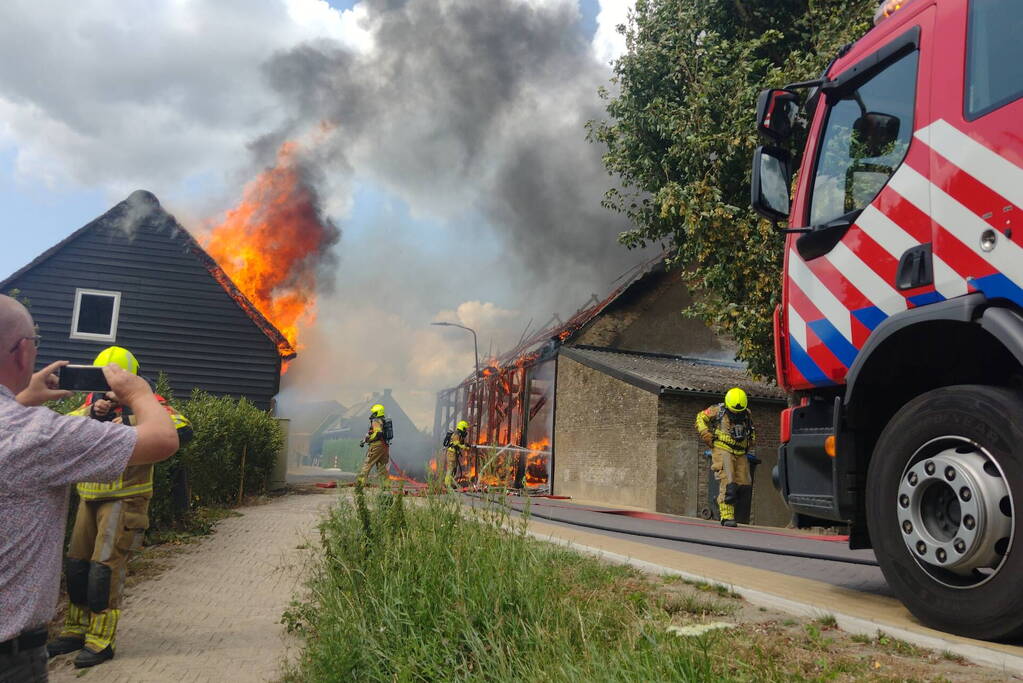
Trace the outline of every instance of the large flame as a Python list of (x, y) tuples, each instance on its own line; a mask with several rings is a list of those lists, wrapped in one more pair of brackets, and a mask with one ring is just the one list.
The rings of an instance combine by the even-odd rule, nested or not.
[(315, 189), (309, 184), (301, 168), (297, 143), (285, 142), (278, 151), (276, 165), (263, 171), (245, 187), (242, 200), (202, 241), (204, 247), (257, 309), (279, 330), (294, 348), (298, 348), (299, 329), (312, 324), (316, 318), (315, 297), (318, 260), (338, 238), (338, 229), (321, 214)]

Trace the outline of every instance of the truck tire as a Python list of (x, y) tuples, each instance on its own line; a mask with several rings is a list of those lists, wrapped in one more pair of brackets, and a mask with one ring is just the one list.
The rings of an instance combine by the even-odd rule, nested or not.
[(869, 468), (866, 495), (866, 512), (870, 535), (879, 564), (890, 586), (910, 611), (927, 626), (968, 637), (989, 640), (1013, 639), (1023, 634), (1023, 534), (1016, 534), (1017, 505), (1023, 504), (1023, 395), (1007, 389), (980, 385), (961, 385), (932, 390), (910, 401), (888, 423), (877, 442)]

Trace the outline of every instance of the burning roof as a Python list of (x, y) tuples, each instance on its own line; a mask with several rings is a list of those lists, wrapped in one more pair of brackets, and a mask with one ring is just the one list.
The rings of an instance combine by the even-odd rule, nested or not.
[(186, 242), (187, 248), (203, 265), (260, 330), (274, 343), (283, 360), (290, 360), (297, 355), (295, 348), (289, 341), (236, 286), (224, 271), (187, 231), (168, 213), (164, 210), (156, 196), (146, 190), (137, 190), (126, 199), (42, 253), (22, 268), (0, 282), (0, 289), (4, 288), (28, 271), (49, 259), (67, 245), (89, 231), (110, 223), (116, 223), (128, 235), (140, 220), (155, 220), (165, 222)]
[[(584, 327), (613, 303), (642, 278), (664, 267), (664, 258), (662, 254), (654, 258), (639, 264), (621, 276), (622, 283), (603, 299), (593, 295), (587, 304), (579, 309), (566, 321), (562, 321), (556, 316), (541, 330), (527, 337), (523, 334), (523, 339), (511, 350), (487, 362), (487, 366), (480, 371), (486, 377), (498, 368), (526, 367), (538, 361), (547, 359), (561, 346), (570, 342), (582, 331)], [(473, 374), (462, 381), (462, 386), (473, 383)]]
[(224, 270), (195, 240), (192, 236), (188, 234), (188, 238), (192, 243), (191, 249), (193, 253), (203, 264), (214, 278), (245, 312), (250, 318), (276, 346), (283, 361), (292, 360), (297, 356), (297, 352), (290, 341), (273, 325), (234, 283)]
[(245, 187), (240, 202), (225, 214), (222, 221), (199, 239), (216, 264), (211, 271), (232, 295), (243, 294), (286, 338), (287, 344), (279, 347), (285, 360), (299, 347), (299, 327), (310, 327), (316, 316), (316, 295), (322, 284), (331, 282), (333, 259), (331, 248), (340, 240), (340, 230), (321, 210), (318, 194), (305, 162), (302, 148), (297, 142), (286, 141), (278, 149), (275, 163), (259, 172)]

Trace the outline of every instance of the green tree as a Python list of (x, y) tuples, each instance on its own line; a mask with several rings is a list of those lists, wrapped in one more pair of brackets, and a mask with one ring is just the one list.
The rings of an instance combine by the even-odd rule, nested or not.
[(626, 38), (628, 51), (614, 63), (611, 87), (601, 93), (607, 101), (608, 120), (589, 123), (589, 138), (606, 146), (604, 165), (618, 181), (605, 195), (604, 205), (627, 216), (633, 227), (620, 235), (620, 242), (629, 248), (660, 243), (666, 247), (668, 264), (682, 269), (687, 286), (702, 294), (685, 314), (697, 317), (736, 340), (739, 356), (758, 376), (773, 376), (772, 312), (779, 299), (783, 240), (749, 208), (750, 160), (755, 147), (760, 143), (755, 128), (755, 100), (760, 89), (816, 77), (843, 46), (867, 32), (876, 2), (870, 0), (638, 0), (627, 25), (620, 28)]

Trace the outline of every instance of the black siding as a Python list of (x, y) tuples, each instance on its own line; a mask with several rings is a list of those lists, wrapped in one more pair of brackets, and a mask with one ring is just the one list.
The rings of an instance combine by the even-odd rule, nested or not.
[(142, 374), (154, 380), (160, 371), (167, 373), (176, 396), (185, 398), (195, 386), (213, 393), (247, 397), (260, 408), (268, 409), (279, 388), (281, 359), (275, 345), (212, 276), (195, 254), (195, 243), (150, 194), (139, 191), (61, 245), (48, 257), (3, 284), (3, 292), (17, 288), (27, 298), (42, 338), (39, 356), (39, 367), (58, 359), (87, 364), (110, 343), (71, 339), (70, 334), (76, 287), (121, 292), (119, 321), (114, 344), (130, 349), (140, 361)]

